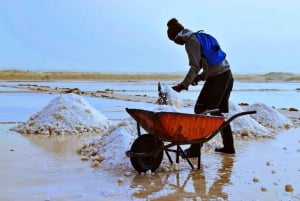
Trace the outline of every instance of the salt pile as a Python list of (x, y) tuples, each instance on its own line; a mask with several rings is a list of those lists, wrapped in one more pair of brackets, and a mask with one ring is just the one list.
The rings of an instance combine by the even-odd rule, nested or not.
[(269, 137), (275, 135), (278, 129), (283, 128), (290, 128), (294, 126), (291, 120), (280, 113), (274, 108), (268, 106), (262, 103), (255, 103), (247, 107), (243, 110), (240, 106), (230, 101), (229, 108), (230, 106), (229, 113), (229, 117), (240, 112), (247, 111), (252, 111), (252, 110), (256, 111), (256, 114), (253, 114), (239, 117), (232, 121), (231, 126), (234, 134), (239, 136), (258, 137)]
[(171, 106), (173, 106), (179, 109), (180, 108), (183, 106), (183, 103), (181, 99), (179, 98), (178, 93), (173, 90), (170, 86), (166, 84), (162, 84), (161, 87), (161, 92), (166, 96), (167, 100), (167, 104)]
[[(271, 131), (271, 130), (264, 126), (259, 123), (249, 115), (244, 115), (246, 116), (240, 116), (233, 120), (230, 124), (234, 135), (238, 136), (257, 137), (268, 137), (273, 135), (275, 133)], [(229, 103), (229, 112), (227, 116), (227, 118), (241, 112), (242, 112), (246, 111), (244, 110), (237, 104), (231, 101)], [(255, 110), (253, 109), (248, 109), (251, 110)]]
[(109, 132), (102, 140), (98, 141), (103, 145), (100, 150), (100, 153), (103, 154), (104, 158), (102, 165), (106, 167), (123, 168), (127, 169), (131, 166), (129, 158), (126, 157), (125, 152), (130, 149), (130, 147), (133, 143), (136, 138), (138, 137), (136, 129), (136, 123), (132, 121), (129, 123), (120, 127), (118, 127), (113, 131), (109, 134)]
[(57, 135), (66, 134), (94, 134), (103, 133), (107, 130), (108, 126), (108, 119), (98, 111), (94, 108), (85, 100), (81, 96), (74, 94), (70, 93), (61, 95), (55, 98), (45, 107), (40, 111), (30, 117), (28, 121), (14, 128), (13, 130), (25, 134), (59, 134)]
[(257, 112), (257, 114), (256, 114), (251, 115), (256, 121), (265, 126), (269, 128), (274, 128), (272, 129), (281, 128), (289, 128), (293, 126), (293, 124), (291, 120), (287, 118), (276, 110), (277, 109), (266, 105), (262, 103), (256, 103), (251, 105), (248, 108), (248, 110), (256, 110)]

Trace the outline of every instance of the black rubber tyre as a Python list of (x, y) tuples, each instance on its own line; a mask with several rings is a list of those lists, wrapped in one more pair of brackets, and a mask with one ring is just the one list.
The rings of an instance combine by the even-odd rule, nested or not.
[(155, 136), (151, 134), (145, 134), (140, 136), (136, 139), (132, 145), (131, 150), (132, 152), (141, 153), (146, 153), (153, 152), (153, 154), (148, 157), (132, 157), (130, 158), (132, 166), (139, 172), (145, 172), (149, 170), (153, 172), (159, 167), (162, 161), (163, 157), (163, 152), (162, 145), (163, 147), (163, 142), (161, 141)]

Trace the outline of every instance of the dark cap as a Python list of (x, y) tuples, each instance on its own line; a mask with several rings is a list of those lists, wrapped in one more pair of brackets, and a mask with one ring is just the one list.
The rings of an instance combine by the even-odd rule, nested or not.
[(176, 18), (173, 18), (169, 20), (167, 24), (168, 28), (167, 32), (169, 39), (174, 41), (174, 40), (178, 33), (184, 29), (184, 27), (180, 24)]

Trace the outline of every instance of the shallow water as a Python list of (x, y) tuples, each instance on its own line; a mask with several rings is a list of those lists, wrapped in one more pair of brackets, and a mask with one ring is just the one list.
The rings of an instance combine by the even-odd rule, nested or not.
[[(0, 200), (72, 200), (76, 201), (93, 200), (191, 200), (201, 199), (205, 200), (221, 198), (231, 200), (300, 200), (300, 167), (298, 162), (300, 155), (300, 128), (285, 131), (277, 135), (275, 139), (268, 139), (236, 140), (236, 147), (237, 153), (234, 157), (215, 153), (211, 151), (203, 152), (200, 170), (192, 170), (184, 160), (178, 166), (179, 171), (165, 172), (159, 170), (153, 175), (140, 175), (132, 169), (128, 170), (113, 167), (109, 170), (100, 168), (92, 168), (89, 162), (82, 162), (75, 151), (84, 143), (90, 141), (92, 137), (64, 136), (43, 136), (21, 135), (9, 130), (14, 124), (1, 123), (0, 128)], [(17, 83), (7, 83), (11, 86), (0, 88), (0, 122), (8, 122), (27, 121), (30, 116), (45, 107), (57, 94), (24, 93), (12, 87)], [(271, 105), (289, 107), (288, 101), (299, 104), (298, 98), (300, 92), (296, 90), (299, 84), (283, 83), (259, 83), (257, 87), (254, 83), (240, 83), (233, 92), (232, 97), (240, 98), (240, 102), (250, 102), (251, 98), (256, 102), (260, 99), (265, 100), (267, 105)], [(72, 88), (76, 87), (82, 90), (104, 90), (108, 88), (121, 93), (145, 94), (157, 97), (156, 82), (48, 82), (31, 84)], [(152, 104), (90, 97), (84, 97), (90, 104), (110, 119), (119, 119), (128, 118), (125, 107), (144, 108), (150, 108)], [(294, 187), (294, 192), (286, 192), (284, 187), (289, 183)], [(196, 88), (180, 95), (187, 94), (194, 97), (197, 92)], [(124, 176), (124, 172), (131, 172), (130, 176)], [(290, 106), (300, 108), (298, 104)]]
[[(38, 200), (72, 200), (76, 201), (93, 200), (202, 200), (220, 199), (229, 200), (300, 200), (300, 167), (298, 162), (300, 155), (300, 129), (292, 129), (279, 134), (275, 139), (243, 140), (236, 140), (236, 156), (217, 154), (210, 151), (202, 151), (201, 170), (192, 170), (185, 161), (181, 160), (178, 166), (179, 171), (164, 172), (159, 169), (154, 175), (140, 175), (132, 169), (123, 170), (112, 166), (109, 170), (101, 168), (92, 168), (88, 162), (82, 162), (76, 153), (76, 149), (92, 137), (64, 136), (21, 135), (8, 130), (15, 124), (0, 124), (0, 200), (12, 200), (16, 201), (27, 200), (33, 201)], [(285, 187), (288, 183), (294, 188), (294, 192), (286, 192)], [(127, 172), (132, 172), (127, 176), (123, 176)], [(192, 160), (193, 164), (197, 162)]]
[[(157, 81), (145, 81), (125, 82), (113, 81), (115, 82), (101, 81), (77, 81), (55, 82), (1, 82), (0, 83), (0, 122), (4, 121), (8, 122), (25, 121), (32, 115), (48, 104), (57, 94), (39, 94), (23, 93), (24, 89), (16, 90), (15, 86), (24, 84), (26, 85), (30, 84), (34, 85), (65, 88), (77, 88), (81, 90), (98, 91), (112, 90), (116, 93), (124, 93), (139, 96), (147, 96), (158, 97), (157, 86)], [(271, 106), (279, 108), (288, 108), (292, 107), (300, 109), (299, 93), (300, 84), (296, 82), (235, 82), (234, 88), (230, 98), (230, 100), (236, 103), (246, 103), (251, 104), (259, 102)], [(125, 107), (149, 108), (149, 104), (145, 103), (134, 103), (126, 101), (117, 100), (113, 101), (100, 98), (86, 97), (89, 103), (97, 109), (105, 114), (109, 119), (126, 118), (127, 116), (124, 112)], [(179, 94), (179, 98), (183, 99), (196, 100), (197, 97), (202, 85), (198, 85), (200, 86), (192, 87), (187, 91), (184, 91)], [(163, 82), (170, 86), (177, 83), (173, 81)], [(191, 112), (194, 110), (190, 107)]]
[[(0, 137), (0, 175), (1, 179), (0, 184), (0, 200), (11, 200), (18, 201), (26, 200), (30, 201), (39, 200), (98, 200), (93, 197), (105, 198), (105, 194), (109, 192), (111, 188), (118, 188), (118, 184), (114, 179), (109, 176), (109, 173), (95, 170), (89, 167), (88, 163), (84, 163), (80, 161), (80, 157), (76, 153), (76, 149), (82, 145), (84, 138), (73, 136), (52, 136), (20, 135), (8, 130), (12, 125), (0, 124), (0, 128), (1, 132)], [(117, 193), (114, 197), (119, 197)]]

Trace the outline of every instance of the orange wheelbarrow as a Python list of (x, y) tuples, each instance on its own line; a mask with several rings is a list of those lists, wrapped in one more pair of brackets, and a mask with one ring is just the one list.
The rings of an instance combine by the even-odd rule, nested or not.
[[(126, 110), (137, 123), (137, 128), (138, 138), (133, 143), (130, 150), (126, 151), (126, 156), (130, 158), (132, 166), (139, 172), (145, 172), (149, 170), (153, 172), (159, 167), (162, 162), (164, 151), (172, 165), (173, 161), (169, 153), (170, 152), (176, 153), (176, 163), (179, 163), (179, 155), (184, 156), (184, 153), (180, 145), (197, 143), (201, 145), (213, 138), (216, 134), (224, 129), (231, 121), (240, 116), (257, 113), (254, 111), (248, 111), (235, 114), (226, 121), (224, 117), (208, 115), (206, 115), (214, 110), (211, 110), (204, 114), (190, 114), (174, 112), (156, 112), (139, 109), (132, 109), (126, 108)], [(183, 157), (188, 162), (192, 169), (195, 169), (189, 158)], [(201, 151), (198, 157), (198, 170), (200, 167), (200, 161)], [(141, 126), (147, 133), (143, 134), (141, 132)]]

